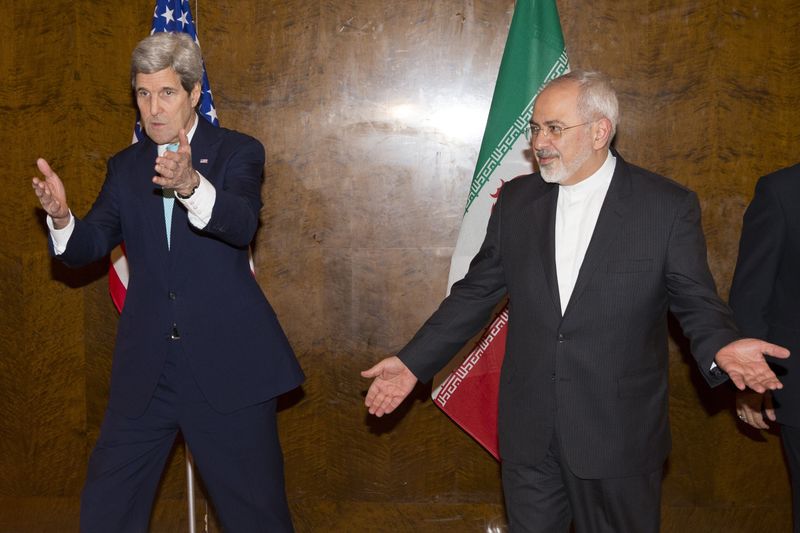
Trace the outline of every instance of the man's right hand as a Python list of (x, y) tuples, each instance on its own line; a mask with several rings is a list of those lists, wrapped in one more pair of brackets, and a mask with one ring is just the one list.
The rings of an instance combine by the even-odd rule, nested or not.
[(764, 418), (764, 413), (769, 421), (776, 421), (776, 416), (772, 401), (771, 392), (767, 391), (761, 394), (748, 390), (744, 391), (737, 391), (736, 396), (736, 410), (738, 418), (743, 422), (757, 429), (768, 429), (769, 425)]
[(384, 359), (369, 369), (361, 372), (361, 376), (365, 378), (375, 378), (368, 390), (365, 402), (370, 414), (380, 417), (393, 411), (411, 392), (418, 380), (403, 362), (398, 357), (394, 356)]
[(37, 177), (33, 177), (32, 184), (34, 191), (46, 213), (53, 219), (53, 224), (56, 229), (61, 229), (69, 223), (70, 217), (70, 211), (67, 203), (65, 189), (62, 182), (54, 171), (53, 171), (45, 159), (39, 158), (37, 161), (37, 167), (44, 177), (44, 181)]

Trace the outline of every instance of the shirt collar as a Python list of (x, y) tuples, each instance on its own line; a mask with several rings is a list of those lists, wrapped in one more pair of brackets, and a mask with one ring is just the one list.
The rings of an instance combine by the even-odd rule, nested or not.
[(616, 158), (609, 149), (606, 159), (599, 169), (585, 179), (573, 185), (566, 186), (562, 185), (559, 186), (560, 194), (570, 201), (578, 201), (583, 199), (595, 191), (609, 185), (613, 175), (616, 163)]
[[(197, 128), (200, 117), (195, 112), (194, 117), (194, 121), (192, 126), (187, 134), (187, 138), (190, 144)], [(160, 155), (164, 153), (169, 145), (175, 143), (168, 143), (164, 144), (158, 145), (158, 154)]]

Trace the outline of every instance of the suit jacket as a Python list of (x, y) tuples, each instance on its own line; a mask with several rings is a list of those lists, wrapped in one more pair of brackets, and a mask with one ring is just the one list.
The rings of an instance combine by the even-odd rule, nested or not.
[(745, 335), (764, 339), (788, 348), (793, 356), (785, 360), (773, 359), (770, 364), (783, 383), (785, 388), (772, 392), (778, 421), (791, 426), (800, 426), (800, 360), (796, 354), (800, 353), (800, 164), (763, 177), (757, 183), (754, 196), (744, 215), (738, 258), (730, 293), (730, 304), (739, 327)]
[[(65, 252), (57, 257), (70, 266), (79, 266), (102, 258), (124, 239), (130, 272), (125, 307), (120, 318), (113, 359), (109, 408), (133, 418), (144, 412), (159, 379), (170, 342), (180, 344), (191, 364), (197, 382), (211, 406), (224, 413), (269, 399), (298, 386), (304, 377), (273, 310), (252, 275), (248, 261), (248, 247), (259, 224), (260, 196), (265, 157), (262, 144), (253, 138), (225, 128), (215, 128), (200, 117), (191, 143), (193, 166), (216, 187), (216, 199), (210, 221), (202, 231), (189, 224), (186, 209), (176, 201), (171, 223), (171, 250), (167, 248), (162, 193), (151, 181), (158, 147), (149, 138), (130, 146), (108, 160), (107, 176), (98, 197), (85, 218), (78, 220)], [(170, 338), (175, 329), (180, 335), (179, 341)]]
[(493, 307), (508, 292), (510, 311), (506, 352), (500, 379), (498, 429), (502, 460), (533, 466), (544, 458), (555, 431), (561, 443), (564, 459), (574, 474), (583, 478), (619, 477), (651, 472), (662, 466), (671, 445), (668, 417), (668, 309), (679, 319), (704, 378), (714, 386), (727, 378), (719, 369), (710, 370), (717, 350), (738, 337), (729, 308), (719, 299), (708, 266), (697, 198), (691, 191), (667, 179), (631, 165), (617, 155), (615, 170), (570, 300), (562, 316), (559, 300), (554, 253), (555, 220), (558, 186), (544, 182), (538, 173), (520, 177), (505, 184), (491, 215), (484, 243), (463, 280), (454, 285), (450, 295), (399, 355), (417, 377), (427, 381), (482, 326)]

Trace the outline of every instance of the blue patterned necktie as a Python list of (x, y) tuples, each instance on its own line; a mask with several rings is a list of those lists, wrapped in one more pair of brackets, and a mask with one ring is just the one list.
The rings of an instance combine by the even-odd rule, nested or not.
[[(175, 200), (174, 199), (174, 189), (162, 189), (166, 234), (168, 249), (170, 249), (171, 223), (172, 214)], [(176, 152), (179, 147), (179, 143), (173, 143), (166, 146), (166, 151)]]

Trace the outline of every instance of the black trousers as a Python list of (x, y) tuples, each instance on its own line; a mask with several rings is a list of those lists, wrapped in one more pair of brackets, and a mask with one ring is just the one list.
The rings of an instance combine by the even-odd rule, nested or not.
[(660, 510), (662, 469), (643, 475), (621, 478), (599, 479), (582, 479), (574, 475), (563, 461), (555, 431), (547, 456), (542, 462), (534, 466), (502, 462), (502, 480), (510, 533), (566, 533), (573, 522), (575, 533), (658, 533), (660, 525)]
[(194, 379), (179, 342), (174, 341), (155, 392), (145, 413), (134, 420), (107, 409), (98, 440), (89, 460), (88, 472), (81, 498), (81, 532), (86, 533), (105, 532), (146, 533), (158, 484), (178, 430), (183, 433), (224, 530), (228, 533), (273, 532), (293, 532), (284, 486), (283, 461), (276, 427), (276, 399), (224, 414), (215, 411), (204, 398)]

